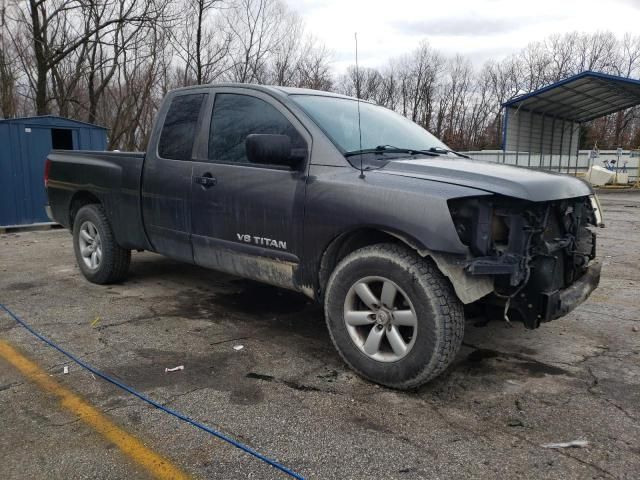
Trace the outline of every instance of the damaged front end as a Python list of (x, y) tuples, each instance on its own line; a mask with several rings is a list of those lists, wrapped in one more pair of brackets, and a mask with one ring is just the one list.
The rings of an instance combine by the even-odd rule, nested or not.
[(473, 276), (480, 275), (494, 278), (494, 292), (480, 301), (485, 306), (503, 308), (505, 319), (514, 318), (521, 320), (527, 328), (537, 328), (540, 324), (565, 315), (586, 299), (599, 283), (600, 265), (596, 260), (596, 240), (595, 227), (603, 225), (600, 208), (594, 196), (589, 196), (545, 202), (532, 202), (497, 196), (489, 198), (458, 199), (449, 201), (450, 211), (460, 238), (469, 248), (472, 255), (464, 264), (466, 272)]

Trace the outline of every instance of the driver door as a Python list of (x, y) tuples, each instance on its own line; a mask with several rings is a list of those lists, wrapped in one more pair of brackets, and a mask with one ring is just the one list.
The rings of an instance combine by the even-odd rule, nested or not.
[(194, 259), (197, 264), (245, 277), (281, 286), (292, 288), (302, 252), (302, 231), (306, 182), (306, 159), (299, 168), (293, 169), (288, 166), (255, 164), (248, 161), (245, 149), (245, 138), (252, 133), (288, 134), (294, 147), (308, 148), (308, 134), (291, 114), (269, 96), (258, 92), (218, 89), (215, 94), (209, 126), (209, 135), (206, 151), (193, 165), (191, 222)]

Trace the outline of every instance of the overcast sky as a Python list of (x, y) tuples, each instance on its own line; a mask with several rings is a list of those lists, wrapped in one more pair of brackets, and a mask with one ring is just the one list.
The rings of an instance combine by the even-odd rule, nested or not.
[(387, 59), (412, 51), (422, 39), (427, 39), (432, 46), (449, 56), (458, 53), (466, 55), (478, 66), (490, 58), (501, 58), (533, 41), (540, 40), (551, 34), (569, 32), (574, 30), (591, 32), (609, 30), (622, 36), (626, 32), (637, 34), (640, 29), (640, 0), (437, 0), (286, 0), (304, 19), (309, 30), (326, 44), (334, 53), (334, 68), (340, 72), (354, 61), (354, 32), (358, 31), (359, 57), (361, 66), (374, 67), (383, 65)]

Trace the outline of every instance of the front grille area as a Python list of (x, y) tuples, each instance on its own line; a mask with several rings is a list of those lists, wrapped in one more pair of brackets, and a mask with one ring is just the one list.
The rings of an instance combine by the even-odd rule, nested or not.
[(530, 217), (528, 225), (525, 229), (530, 233), (529, 247), (523, 251), (527, 281), (519, 287), (515, 296), (513, 288), (504, 288), (505, 295), (513, 295), (512, 310), (529, 328), (536, 328), (539, 323), (552, 320), (559, 292), (571, 286), (584, 275), (591, 260), (595, 258), (596, 251), (595, 226), (595, 218), (588, 198), (578, 198), (536, 206), (537, 214)]
[[(531, 253), (532, 279), (542, 288), (541, 281), (546, 280), (546, 290), (567, 287), (584, 274), (589, 263), (595, 256), (595, 239), (593, 210), (587, 197), (550, 203), (547, 207), (548, 211), (545, 224), (540, 225), (544, 228), (542, 235), (534, 237)], [(554, 265), (553, 271), (548, 271), (550, 263)]]
[(540, 322), (549, 320), (553, 309), (549, 304), (560, 292), (573, 284), (584, 275), (596, 252), (595, 230), (596, 218), (589, 197), (585, 197), (547, 202), (529, 202), (497, 197), (489, 199), (468, 199), (450, 203), (451, 214), (461, 239), (469, 248), (472, 257), (466, 261), (466, 271), (473, 275), (489, 275), (494, 277), (493, 303), (504, 304), (516, 311), (528, 327), (535, 328)]

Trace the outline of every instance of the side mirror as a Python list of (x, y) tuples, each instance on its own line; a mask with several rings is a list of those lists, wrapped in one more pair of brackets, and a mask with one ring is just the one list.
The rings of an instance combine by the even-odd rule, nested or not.
[(302, 154), (295, 149), (295, 155), (292, 149), (290, 137), (286, 135), (272, 134), (249, 134), (245, 140), (245, 144), (247, 159), (252, 163), (278, 165), (286, 165), (291, 167), (295, 167), (305, 158), (306, 153)]

